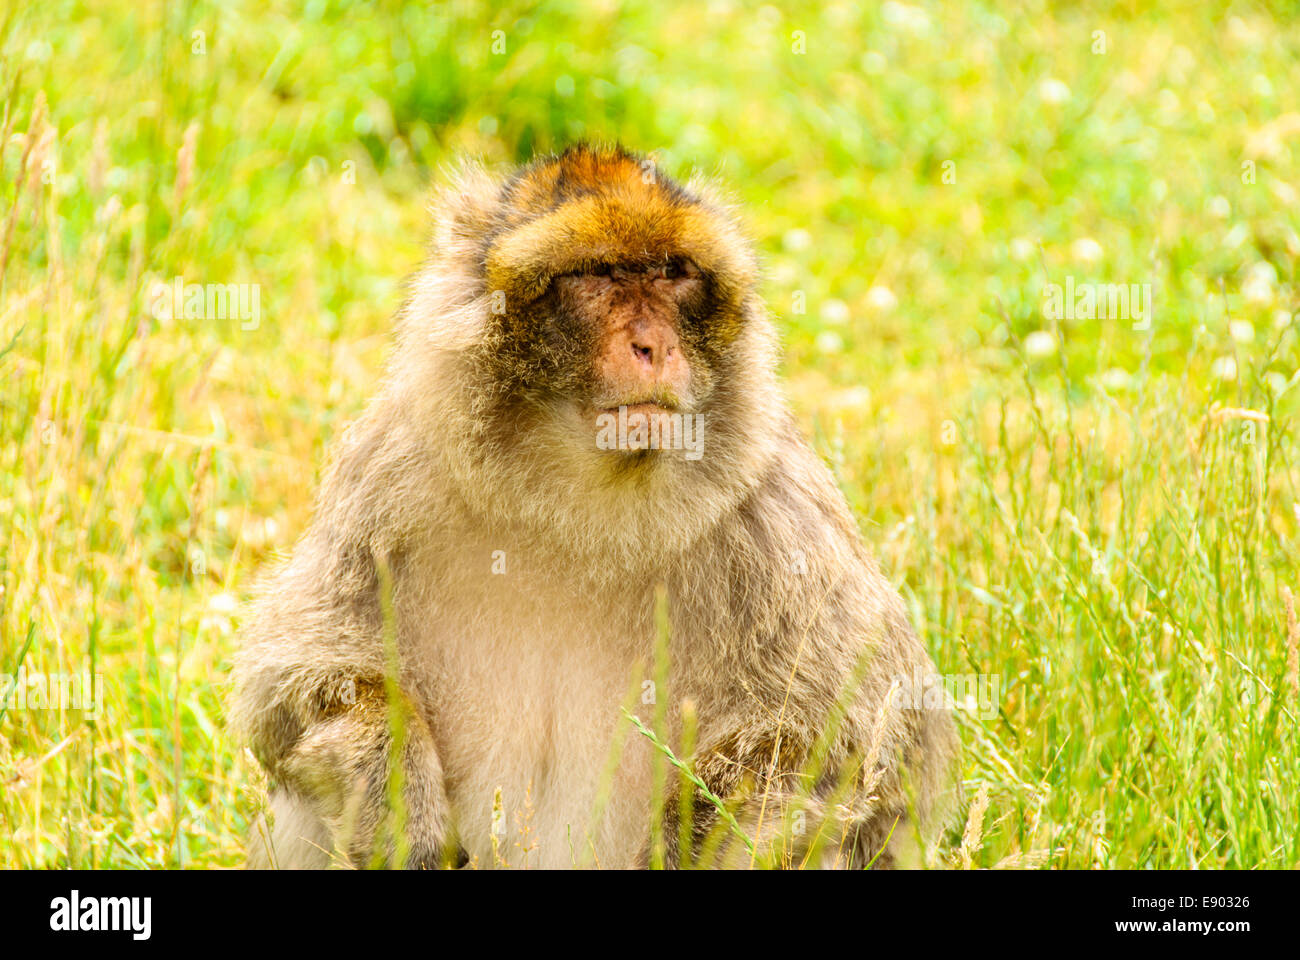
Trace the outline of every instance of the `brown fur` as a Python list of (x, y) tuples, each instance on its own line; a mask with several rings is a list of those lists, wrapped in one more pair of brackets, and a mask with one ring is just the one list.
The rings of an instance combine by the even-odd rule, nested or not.
[[(864, 865), (915, 815), (927, 826), (949, 782), (958, 741), (946, 711), (898, 709), (885, 701), (893, 679), (933, 670), (897, 596), (870, 557), (830, 472), (799, 435), (775, 382), (775, 333), (755, 290), (756, 262), (732, 215), (703, 181), (679, 187), (624, 151), (582, 147), (535, 163), (503, 184), (472, 167), (439, 197), (433, 255), (414, 280), (386, 383), (336, 450), (310, 527), (287, 564), (261, 586), (237, 661), (234, 718), (274, 781), (275, 833), (254, 845), (254, 862), (323, 867), (336, 846), (343, 862), (366, 863), (384, 818), (390, 749), (379, 567), (391, 571), (400, 685), (408, 711), (401, 765), (412, 864), (492, 863), (493, 798), (499, 788), (511, 864), (632, 866), (648, 862), (651, 746), (635, 732), (628, 738), (600, 821), (591, 818), (630, 679), (652, 661), (654, 585), (666, 584), (671, 622), (669, 718), (688, 697), (698, 709), (697, 771), (717, 796), (749, 790), (740, 822), (795, 864), (820, 829), (837, 862)], [(691, 359), (689, 403), (708, 423), (703, 458), (598, 450), (572, 401), (595, 396), (590, 332), (566, 324), (559, 278), (610, 263), (646, 269), (679, 255), (696, 264), (707, 281), (707, 311), (681, 320), (681, 346)], [(800, 776), (852, 677), (860, 677), (813, 784)], [(717, 821), (711, 805), (697, 796), (693, 834), (700, 843)], [(792, 805), (806, 810), (805, 833), (782, 840), (777, 836)], [(666, 851), (670, 865), (681, 857), (670, 815)], [(743, 862), (735, 844), (725, 844), (723, 862)]]

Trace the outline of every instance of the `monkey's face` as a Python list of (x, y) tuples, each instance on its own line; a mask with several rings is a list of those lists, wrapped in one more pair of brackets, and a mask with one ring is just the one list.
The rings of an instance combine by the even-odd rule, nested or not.
[(730, 348), (740, 333), (753, 279), (752, 255), (725, 213), (669, 180), (645, 176), (644, 161), (620, 152), (574, 151), (525, 171), (503, 190), (503, 208), (484, 263), (489, 294), (500, 297), (492, 346), (503, 386), (500, 396), (530, 405), (575, 434), (584, 435), (591, 452), (645, 461), (660, 451), (681, 451), (697, 420), (703, 419), (728, 377)]
[(555, 321), (577, 332), (588, 355), (584, 364), (580, 358), (579, 395), (574, 397), (593, 418), (627, 408), (629, 413), (656, 414), (693, 411), (699, 401), (706, 399), (710, 381), (707, 364), (692, 334), (700, 319), (708, 313), (708, 284), (692, 261), (680, 257), (658, 264), (598, 264), (590, 270), (562, 275), (553, 281)]
[(670, 256), (658, 262), (600, 262), (553, 277), (545, 294), (514, 318), (504, 320), (510, 331), (499, 343), (504, 376), (518, 378), (512, 401), (531, 404), (534, 413), (545, 413), (579, 445), (614, 459), (644, 462), (686, 450), (718, 384), (717, 352), (726, 348), (715, 320), (718, 312), (710, 278), (687, 256)]

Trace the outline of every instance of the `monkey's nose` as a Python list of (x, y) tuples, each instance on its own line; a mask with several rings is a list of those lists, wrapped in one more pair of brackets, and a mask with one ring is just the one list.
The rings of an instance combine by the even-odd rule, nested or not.
[(632, 352), (640, 363), (652, 369), (655, 365), (656, 355), (656, 351), (652, 346), (632, 341), (631, 346)]
[(669, 322), (655, 317), (650, 317), (633, 322), (615, 333), (605, 374), (615, 381), (619, 381), (636, 392), (661, 383), (670, 385), (674, 389), (683, 389), (688, 375), (688, 368), (676, 333)]

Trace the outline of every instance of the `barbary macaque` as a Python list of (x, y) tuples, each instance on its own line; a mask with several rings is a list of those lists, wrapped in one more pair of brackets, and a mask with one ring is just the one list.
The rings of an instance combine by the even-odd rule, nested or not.
[[(911, 677), (935, 671), (895, 592), (867, 551), (834, 477), (800, 434), (776, 383), (776, 332), (756, 291), (757, 261), (733, 214), (705, 180), (673, 183), (646, 159), (618, 149), (582, 145), (534, 162), (503, 181), (470, 166), (436, 199), (433, 253), (412, 282), (384, 385), (337, 446), (309, 527), (287, 563), (259, 587), (236, 663), (233, 719), (271, 780), (270, 818), (249, 840), (252, 864), (284, 867), (365, 866), (882, 866), (910, 862), (942, 817), (959, 746), (951, 714), (902, 697)], [(669, 749), (695, 780), (666, 763)]]

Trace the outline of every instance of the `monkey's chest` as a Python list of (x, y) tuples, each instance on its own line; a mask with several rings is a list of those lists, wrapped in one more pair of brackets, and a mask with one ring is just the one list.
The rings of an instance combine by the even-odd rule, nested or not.
[(621, 713), (624, 703), (640, 705), (642, 692), (636, 671), (639, 658), (613, 626), (576, 608), (525, 595), (445, 608), (430, 623), (430, 653), (436, 674), (431, 718), (459, 842), (480, 867), (632, 866), (646, 842), (649, 819), (650, 756), (648, 745)]

